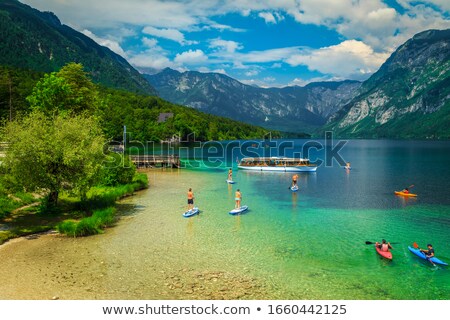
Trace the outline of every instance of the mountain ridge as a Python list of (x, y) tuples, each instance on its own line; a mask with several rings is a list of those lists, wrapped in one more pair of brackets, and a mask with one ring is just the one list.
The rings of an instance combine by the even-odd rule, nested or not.
[(338, 82), (326, 82), (311, 84), (304, 87), (294, 86), (279, 88), (262, 88), (244, 84), (235, 79), (221, 73), (203, 73), (196, 71), (188, 71), (182, 72), (165, 67), (161, 72), (151, 75), (143, 75), (152, 84), (163, 98), (172, 102), (185, 105), (213, 114), (240, 120), (257, 125), (261, 125), (276, 130), (299, 132), (311, 130), (325, 124), (327, 117), (339, 109), (341, 105), (334, 97), (341, 95), (341, 100), (346, 102), (352, 98), (354, 93), (360, 87), (360, 82), (349, 80)]
[(20, 68), (28, 68), (35, 71), (46, 72), (56, 71), (69, 62), (78, 62), (83, 64), (87, 72), (91, 74), (93, 80), (106, 86), (142, 93), (155, 94), (155, 90), (142, 76), (139, 72), (135, 69), (122, 57), (105, 47), (98, 44), (93, 40), (85, 35), (63, 24), (56, 15), (50, 12), (43, 12), (14, 0), (5, 0), (0, 3), (0, 39), (2, 43), (0, 47), (0, 64)]
[(449, 112), (450, 108), (450, 29), (445, 30), (427, 30), (417, 34), (399, 47), (386, 61), (377, 72), (362, 84), (359, 95), (328, 120), (325, 129), (334, 131), (337, 135), (346, 137), (393, 138), (418, 138), (449, 139), (450, 135), (446, 121), (450, 120)]

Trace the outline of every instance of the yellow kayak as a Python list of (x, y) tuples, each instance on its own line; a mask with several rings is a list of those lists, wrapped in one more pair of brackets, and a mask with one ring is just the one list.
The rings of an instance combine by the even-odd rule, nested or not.
[(400, 191), (396, 191), (394, 192), (395, 194), (396, 195), (408, 197), (417, 197), (417, 194), (407, 193), (405, 193)]

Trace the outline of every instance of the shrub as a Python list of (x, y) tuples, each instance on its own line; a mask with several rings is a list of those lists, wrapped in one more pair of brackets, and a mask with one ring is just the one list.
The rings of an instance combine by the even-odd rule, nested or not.
[(105, 209), (99, 210), (95, 210), (92, 215), (93, 216), (83, 218), (79, 221), (70, 220), (66, 220), (61, 223), (57, 225), (57, 230), (61, 233), (71, 236), (77, 237), (78, 236), (85, 236), (98, 234), (103, 232), (102, 228), (110, 226), (115, 222), (115, 208), (110, 207)]
[(127, 155), (125, 156), (121, 154), (115, 153), (111, 153), (107, 155), (108, 160), (103, 162), (103, 166), (101, 172), (101, 184), (108, 186), (113, 186), (127, 184), (132, 183), (133, 179), (136, 172), (136, 168)]

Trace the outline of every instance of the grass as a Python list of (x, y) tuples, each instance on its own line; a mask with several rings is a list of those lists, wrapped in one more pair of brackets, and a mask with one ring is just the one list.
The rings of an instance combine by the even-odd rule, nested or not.
[(95, 210), (92, 215), (93, 216), (86, 217), (78, 221), (70, 219), (71, 220), (66, 220), (57, 225), (57, 230), (61, 233), (71, 236), (75, 237), (80, 236), (85, 236), (98, 234), (103, 232), (103, 228), (108, 227), (114, 224), (115, 220), (115, 207), (108, 207), (110, 208)]
[(53, 211), (46, 210), (41, 206), (33, 206), (18, 210), (17, 209), (37, 201), (31, 194), (23, 193), (15, 193), (10, 197), (0, 193), (0, 245), (10, 239), (50, 230), (57, 229), (60, 233), (75, 237), (92, 235), (102, 233), (104, 228), (112, 226), (116, 220), (114, 207), (117, 200), (130, 195), (134, 192), (148, 187), (148, 180), (146, 174), (136, 174), (131, 184), (110, 187), (100, 186), (94, 187), (90, 190), (87, 196), (87, 201), (82, 202), (80, 198), (72, 196), (68, 194), (62, 194), (59, 201), (58, 207)]
[(115, 221), (115, 211), (114, 206), (116, 201), (126, 196), (132, 195), (135, 191), (143, 189), (148, 186), (148, 182), (147, 175), (143, 174), (136, 174), (132, 183), (113, 187), (100, 186), (92, 188), (88, 193), (86, 202), (78, 202), (78, 205), (84, 208), (94, 209), (92, 215), (85, 217), (80, 220), (69, 219), (62, 222), (57, 225), (57, 229), (60, 233), (75, 237), (93, 235), (101, 233), (104, 228), (113, 225)]

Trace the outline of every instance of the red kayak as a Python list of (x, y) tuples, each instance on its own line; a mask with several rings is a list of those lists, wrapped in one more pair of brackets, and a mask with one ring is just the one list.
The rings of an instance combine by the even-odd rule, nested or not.
[(380, 251), (382, 250), (375, 245), (375, 248), (378, 254), (385, 258), (389, 260), (392, 260), (392, 253), (390, 251), (384, 252), (386, 251)]

